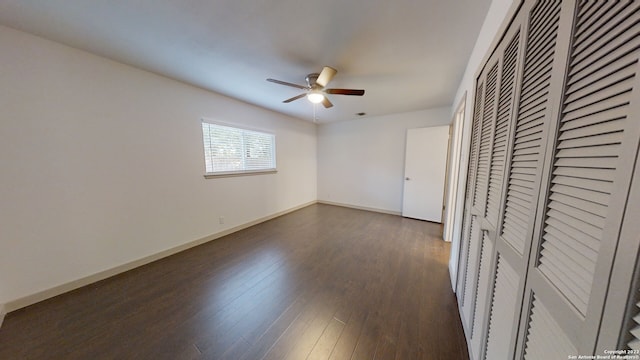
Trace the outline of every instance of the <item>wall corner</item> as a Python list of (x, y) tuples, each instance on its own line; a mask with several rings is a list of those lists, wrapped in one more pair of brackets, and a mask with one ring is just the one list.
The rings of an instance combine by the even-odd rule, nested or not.
[(5, 305), (4, 304), (0, 304), (0, 328), (2, 327), (3, 321), (6, 314), (5, 307)]

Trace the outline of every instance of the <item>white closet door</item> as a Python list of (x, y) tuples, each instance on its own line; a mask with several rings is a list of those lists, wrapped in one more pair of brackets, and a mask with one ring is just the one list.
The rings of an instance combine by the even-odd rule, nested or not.
[(470, 199), (470, 231), (467, 238), (470, 243), (466, 266), (464, 301), (462, 308), (463, 317), (467, 338), (472, 341), (478, 337), (483, 313), (477, 310), (485, 308), (483, 300), (487, 297), (487, 288), (484, 284), (488, 281), (490, 263), (492, 250), (487, 242), (487, 236), (481, 228), (487, 195), (494, 127), (496, 115), (498, 80), (498, 64), (496, 60), (487, 70), (485, 77), (481, 114), (481, 124), (475, 127), (477, 131), (476, 136), (478, 140), (476, 167), (474, 172), (475, 176), (472, 195)]
[[(499, 226), (501, 222), (507, 172), (508, 153), (512, 147), (514, 109), (520, 84), (523, 52), (521, 26), (517, 23), (506, 33), (504, 42), (489, 60), (489, 64), (479, 76), (474, 115), (470, 164), (470, 173), (473, 177), (468, 179), (467, 197), (463, 239), (464, 271), (461, 311), (472, 359), (486, 358), (484, 353), (488, 345), (492, 354), (513, 352), (515, 342), (511, 340), (510, 334), (518, 331), (511, 325), (517, 317), (519, 275), (506, 259), (500, 257), (495, 245)], [(509, 309), (501, 309), (499, 313), (507, 315), (506, 319), (498, 314), (498, 306), (509, 306)], [(502, 294), (496, 298), (495, 292)], [(537, 56), (529, 56), (535, 60)]]
[[(477, 150), (479, 139), (481, 120), (481, 112), (484, 87), (483, 83), (479, 81), (476, 91), (474, 105), (474, 110), (472, 124), (472, 134), (470, 150), (469, 169), (467, 176), (465, 195), (465, 207), (463, 215), (463, 221), (460, 258), (458, 265), (458, 277), (456, 293), (461, 310), (469, 296), (466, 292), (467, 288), (468, 273), (469, 258), (471, 251), (470, 235), (471, 231), (471, 199), (473, 195), (476, 168), (477, 164)], [(463, 321), (463, 325), (467, 326), (466, 322)]]
[(473, 291), (474, 283), (473, 279), (476, 277), (477, 259), (480, 249), (480, 242), (477, 241), (479, 230), (479, 224), (477, 218), (472, 215), (473, 200), (476, 190), (476, 186), (478, 155), (480, 143), (480, 134), (482, 127), (482, 111), (484, 99), (484, 82), (480, 81), (477, 87), (473, 123), (469, 170), (465, 200), (465, 208), (463, 228), (463, 250), (461, 255), (460, 268), (459, 273), (463, 274), (462, 279), (458, 283), (461, 290), (457, 292), (463, 325), (466, 334), (470, 338), (472, 317), (471, 311), (475, 297)]
[[(497, 270), (494, 287), (496, 293), (492, 299), (491, 314), (485, 359), (496, 359), (495, 354), (505, 355), (505, 359), (514, 357), (524, 294), (525, 282), (535, 220), (537, 198), (541, 184), (541, 169), (544, 158), (544, 147), (552, 112), (553, 101), (551, 88), (562, 84), (553, 78), (554, 70), (562, 66), (558, 58), (558, 50), (563, 44), (558, 39), (561, 19), (562, 1), (543, 1), (527, 2), (522, 12), (522, 33), (524, 37), (524, 57), (518, 85), (512, 92), (517, 104), (509, 135), (505, 179), (501, 188), (500, 223), (494, 223), (496, 231), (496, 250), (499, 266)], [(542, 305), (537, 312), (542, 313), (542, 324), (545, 318)], [(511, 42), (515, 47), (515, 39)], [(496, 294), (505, 294), (500, 297)]]
[[(479, 218), (482, 243), (481, 259), (478, 271), (478, 290), (476, 294), (473, 328), (470, 344), (471, 354), (474, 359), (510, 358), (514, 356), (520, 309), (523, 300), (526, 265), (534, 222), (536, 197), (540, 182), (541, 174), (537, 169), (542, 165), (544, 130), (550, 116), (550, 96), (551, 76), (554, 64), (560, 18), (561, 1), (529, 1), (507, 31), (494, 56), (499, 57), (499, 87), (497, 101), (497, 111), (491, 144), (486, 197), (479, 199), (471, 214), (477, 213), (482, 209), (477, 203), (481, 201), (486, 205)], [(481, 174), (480, 165), (479, 161), (477, 174)]]
[(602, 355), (604, 349), (640, 349), (640, 225), (636, 214), (640, 211), (640, 75), (640, 2), (569, 0), (528, 0), (523, 2), (478, 75), (474, 109), (471, 156), (465, 203), (462, 256), (459, 266), (458, 294), (462, 319), (472, 359), (565, 359), (572, 355)]
[(487, 231), (495, 248), (492, 261), (493, 272), (492, 283), (486, 285), (491, 289), (488, 301), (488, 319), (486, 338), (486, 347), (483, 359), (506, 359), (512, 356), (514, 344), (512, 333), (517, 333), (517, 328), (513, 319), (517, 319), (519, 300), (518, 295), (520, 274), (517, 266), (512, 265), (508, 259), (502, 256), (503, 251), (499, 249), (498, 229), (500, 228), (505, 194), (508, 162), (508, 154), (512, 146), (510, 141), (512, 130), (512, 122), (515, 112), (516, 89), (519, 82), (519, 73), (522, 43), (521, 27), (518, 25), (508, 33), (506, 39), (510, 40), (505, 49), (499, 48), (503, 53), (500, 94), (489, 183), (489, 189), (484, 227)]
[[(563, 339), (554, 356), (583, 355), (593, 354), (601, 322), (606, 294), (626, 201), (638, 145), (637, 131), (627, 131), (637, 127), (638, 118), (630, 118), (630, 104), (638, 99), (637, 78), (640, 43), (640, 5), (636, 2), (606, 2), (580, 1), (577, 8), (570, 51), (568, 71), (565, 82), (560, 112), (553, 124), (554, 131), (547, 146), (544, 173), (544, 187), (540, 197), (534, 241), (534, 250), (530, 259), (526, 291), (526, 314), (520, 352), (524, 354), (524, 359), (543, 359), (537, 334), (554, 333), (556, 339)], [(537, 321), (536, 308), (544, 308), (550, 321)]]

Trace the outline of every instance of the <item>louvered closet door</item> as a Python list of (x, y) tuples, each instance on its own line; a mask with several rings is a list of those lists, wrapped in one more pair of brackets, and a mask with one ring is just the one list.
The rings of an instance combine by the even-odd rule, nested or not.
[(476, 339), (477, 344), (473, 344), (475, 354), (474, 359), (510, 359), (513, 354), (512, 350), (515, 342), (511, 343), (511, 335), (517, 328), (513, 320), (517, 317), (518, 299), (517, 295), (520, 276), (518, 264), (513, 264), (510, 258), (505, 258), (499, 242), (499, 232), (504, 204), (505, 191), (507, 183), (508, 155), (513, 145), (511, 141), (512, 137), (515, 103), (519, 93), (521, 60), (523, 39), (520, 18), (505, 35), (505, 44), (496, 50), (502, 54), (502, 66), (496, 127), (491, 162), (486, 212), (482, 227), (486, 232), (494, 250), (491, 260), (490, 283), (484, 284), (489, 290), (488, 297), (485, 301), (484, 316), (482, 326), (483, 332), (482, 337)]
[(536, 170), (542, 164), (544, 128), (545, 121), (549, 119), (549, 90), (554, 62), (558, 24), (560, 20), (560, 1), (527, 2), (514, 21), (496, 50), (496, 56), (500, 56), (500, 82), (496, 121), (491, 156), (485, 212), (482, 214), (481, 229), (484, 242), (479, 272), (480, 280), (479, 287), (487, 290), (478, 293), (477, 305), (475, 327), (471, 341), (471, 351), (473, 359), (508, 359), (513, 358), (518, 330), (519, 311), (523, 298), (526, 267), (533, 229), (536, 199), (535, 195), (540, 183), (540, 172)]
[(469, 243), (469, 249), (466, 262), (464, 300), (462, 305), (463, 321), (467, 338), (471, 340), (476, 329), (474, 323), (477, 318), (476, 311), (478, 307), (479, 293), (487, 290), (478, 286), (481, 276), (480, 269), (484, 260), (485, 265), (487, 255), (493, 250), (487, 249), (488, 244), (484, 240), (484, 235), (480, 228), (485, 210), (493, 132), (495, 121), (496, 100), (498, 81), (498, 65), (496, 61), (492, 66), (488, 67), (484, 80), (479, 83), (485, 83), (479, 117), (480, 122), (473, 128), (477, 130), (475, 137), (477, 141), (477, 159), (475, 163), (476, 167), (474, 171), (475, 178), (469, 200), (470, 207), (469, 226), (469, 232), (465, 235)]
[[(511, 123), (513, 113), (517, 73), (520, 58), (521, 38), (518, 26), (513, 26), (506, 34), (506, 41), (498, 45), (493, 57), (497, 57), (496, 64), (487, 75), (487, 83), (495, 76), (497, 80), (496, 95), (491, 115), (495, 114), (495, 118), (492, 122), (491, 147), (487, 164), (486, 197), (482, 199), (484, 206), (484, 212), (480, 206), (475, 209), (480, 226), (481, 251), (478, 272), (478, 280), (470, 343), (470, 351), (473, 359), (483, 359), (485, 351), (490, 311), (494, 296), (497, 266), (496, 240), (505, 180), (506, 160)], [(500, 296), (509, 295), (502, 286), (511, 284), (514, 280), (509, 271), (511, 267), (504, 262), (499, 266)], [(494, 313), (494, 339), (499, 331), (495, 328), (498, 314)], [(502, 302), (501, 306), (510, 306)]]
[(630, 111), (638, 100), (640, 31), (640, 6), (639, 2), (579, 1), (575, 11), (567, 1), (563, 14), (568, 13), (572, 17), (561, 24), (573, 24), (567, 72), (553, 75), (566, 77), (558, 113), (553, 115), (552, 132), (547, 144), (542, 189), (538, 204), (532, 254), (529, 263), (523, 323), (518, 350), (524, 359), (566, 359), (568, 355), (588, 355), (594, 352), (622, 219), (638, 145), (638, 113)]
[[(529, 181), (528, 186), (532, 189), (540, 183), (540, 172), (535, 170), (542, 162), (542, 125), (548, 117), (548, 94), (561, 2), (527, 2), (488, 62), (495, 65), (486, 67), (486, 72), (480, 75), (478, 84), (496, 82), (496, 87), (485, 86), (488, 96), (482, 97), (483, 121), (478, 127), (478, 111), (480, 102), (476, 99), (472, 142), (477, 140), (480, 145), (471, 149), (472, 154), (477, 151), (477, 169), (471, 168), (476, 177), (469, 218), (469, 233), (470, 246), (463, 316), (472, 359), (494, 359), (513, 356), (517, 331), (518, 317), (524, 289), (524, 274), (526, 267), (524, 244), (530, 242), (534, 211), (524, 216), (517, 214), (518, 225), (524, 227), (524, 231), (519, 238), (509, 238), (523, 243), (519, 254), (501, 235), (506, 197), (509, 211), (506, 222), (512, 226), (513, 213), (518, 210), (526, 213), (527, 198), (521, 194), (523, 181)], [(530, 190), (528, 204), (536, 204)], [(489, 127), (484, 122), (490, 118)], [(520, 99), (521, 90), (525, 96)]]
[[(469, 274), (469, 258), (472, 251), (470, 242), (471, 224), (471, 213), (472, 199), (475, 188), (475, 175), (477, 168), (478, 150), (482, 119), (482, 102), (484, 94), (484, 83), (479, 81), (476, 91), (474, 105), (474, 113), (472, 123), (472, 134), (470, 152), (469, 167), (465, 195), (465, 210), (463, 216), (462, 243), (459, 265), (457, 287), (456, 294), (458, 298), (458, 303), (461, 309), (463, 308), (466, 300), (468, 300), (471, 292), (466, 292), (468, 284)], [(466, 321), (462, 323), (466, 326)]]
[[(534, 227), (537, 196), (540, 187), (544, 148), (543, 140), (546, 135), (551, 114), (552, 99), (550, 90), (552, 86), (552, 75), (559, 62), (555, 57), (559, 46), (557, 39), (561, 12), (561, 1), (543, 1), (527, 2), (515, 24), (523, 24), (515, 29), (516, 33), (507, 38), (511, 40), (505, 51), (505, 59), (510, 59), (510, 54), (518, 52), (520, 36), (524, 37), (523, 63), (520, 68), (516, 62), (512, 65), (517, 73), (510, 85), (505, 84), (502, 117), (510, 122), (504, 124), (504, 150), (506, 157), (504, 165), (506, 172), (500, 188), (493, 193), (496, 200), (489, 199), (489, 204), (499, 203), (499, 222), (488, 210), (486, 227), (496, 230), (496, 271), (490, 308), (490, 314), (484, 359), (509, 359), (514, 356), (529, 255)], [(514, 110), (508, 105), (515, 100)]]

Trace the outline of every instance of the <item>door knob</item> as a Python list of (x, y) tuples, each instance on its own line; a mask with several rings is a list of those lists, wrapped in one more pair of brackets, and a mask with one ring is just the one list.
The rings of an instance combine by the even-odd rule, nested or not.
[(407, 181), (412, 179), (408, 178), (410, 177), (406, 177), (405, 180), (407, 180)]

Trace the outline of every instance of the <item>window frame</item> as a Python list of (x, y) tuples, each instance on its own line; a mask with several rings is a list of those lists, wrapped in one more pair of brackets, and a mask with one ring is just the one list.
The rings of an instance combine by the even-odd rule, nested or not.
[[(204, 159), (205, 170), (204, 177), (208, 179), (227, 177), (247, 176), (256, 175), (272, 174), (277, 173), (277, 141), (276, 134), (273, 132), (247, 126), (229, 123), (205, 118), (201, 118), (200, 124), (202, 145), (202, 152)], [(205, 142), (204, 124), (230, 128), (241, 131), (242, 133), (249, 132), (270, 136), (272, 140), (271, 143), (271, 158), (273, 167), (269, 168), (247, 170), (246, 168), (241, 170), (207, 172), (207, 145)], [(247, 149), (243, 143), (242, 152), (244, 155)]]

